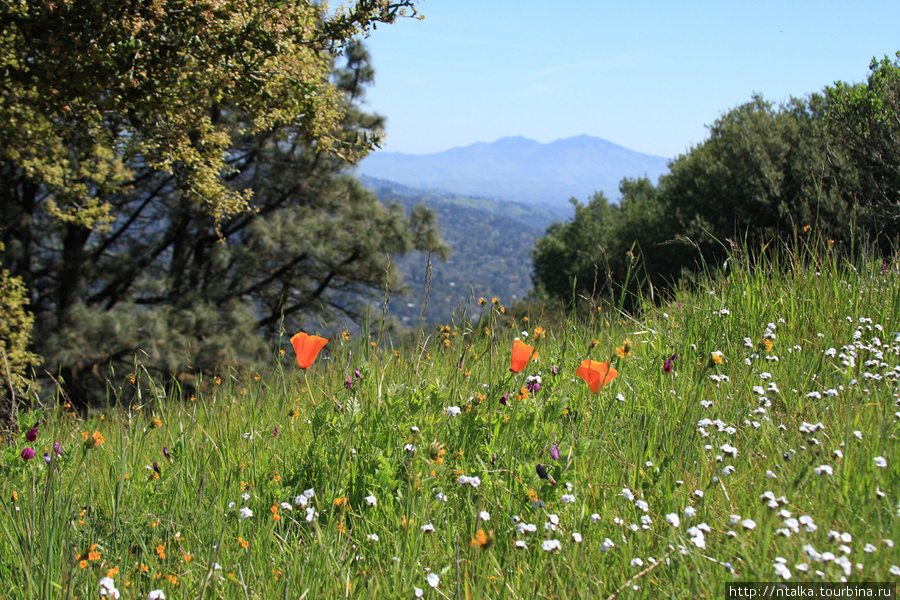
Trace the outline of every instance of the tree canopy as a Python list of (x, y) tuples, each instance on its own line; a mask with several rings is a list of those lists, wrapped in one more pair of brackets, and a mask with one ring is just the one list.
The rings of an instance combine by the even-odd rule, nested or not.
[(410, 2), (359, 1), (345, 10), (330, 12), (310, 1), (166, 2), (0, 2), (5, 25), (0, 46), (2, 86), (0, 110), (0, 216), (4, 225), (2, 263), (28, 291), (28, 306), (35, 316), (33, 346), (50, 372), (60, 374), (71, 399), (86, 402), (105, 386), (109, 368), (129, 369), (138, 353), (145, 367), (190, 383), (197, 374), (264, 357), (281, 330), (360, 318), (372, 290), (396, 289), (401, 280), (389, 257), (417, 249), (446, 252), (429, 211), (382, 204), (347, 174), (348, 161), (366, 154), (380, 138), (383, 119), (358, 108), (374, 72), (364, 46), (354, 39), (376, 25), (413, 12)]
[[(873, 61), (867, 83), (859, 85), (836, 84), (818, 93), (777, 106), (757, 96), (725, 113), (710, 126), (708, 139), (670, 162), (669, 170), (656, 185), (646, 179), (622, 181), (622, 200), (616, 206), (597, 194), (585, 207), (577, 202), (573, 219), (550, 227), (533, 252), (535, 285), (547, 295), (571, 302), (574, 295), (592, 295), (603, 290), (617, 290), (627, 282), (632, 292), (672, 288), (688, 272), (723, 263), (731, 242), (763, 245), (779, 238), (789, 243), (808, 235), (838, 246), (867, 244), (887, 252), (896, 246), (900, 227), (900, 52), (896, 60)], [(641, 277), (631, 276), (636, 268)]]

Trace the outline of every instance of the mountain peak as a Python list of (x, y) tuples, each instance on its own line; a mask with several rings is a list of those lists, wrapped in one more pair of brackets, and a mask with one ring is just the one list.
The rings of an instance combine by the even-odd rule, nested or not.
[(544, 144), (521, 136), (503, 137), (491, 143), (480, 142), (434, 154), (414, 155), (385, 152), (374, 152), (359, 163), (358, 173), (415, 187), (443, 190), (460, 194), (495, 198), (534, 204), (548, 204), (554, 206), (569, 206), (568, 202), (571, 197), (584, 201), (600, 190), (613, 202), (619, 197), (618, 186), (623, 178), (648, 176), (653, 182), (667, 170), (667, 159), (633, 151), (603, 139), (587, 135), (580, 135)]

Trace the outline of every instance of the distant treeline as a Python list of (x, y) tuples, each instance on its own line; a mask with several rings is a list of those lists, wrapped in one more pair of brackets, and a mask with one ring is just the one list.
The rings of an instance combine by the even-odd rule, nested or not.
[(723, 115), (709, 129), (708, 139), (670, 163), (670, 171), (655, 184), (646, 179), (627, 179), (621, 182), (621, 202), (614, 206), (599, 192), (585, 205), (576, 201), (574, 218), (551, 225), (534, 250), (534, 284), (542, 295), (568, 302), (579, 296), (596, 296), (611, 290), (618, 294), (626, 281), (629, 293), (664, 292), (697, 270), (722, 264), (731, 244), (763, 245), (774, 240), (790, 243), (814, 239), (840, 250), (864, 246), (886, 253), (895, 250), (900, 227), (900, 52), (896, 60), (873, 60), (866, 84), (835, 84), (818, 93), (777, 106), (757, 96)]

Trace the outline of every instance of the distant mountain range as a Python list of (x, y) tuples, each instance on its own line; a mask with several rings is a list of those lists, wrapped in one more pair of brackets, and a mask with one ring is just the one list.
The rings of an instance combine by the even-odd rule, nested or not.
[(655, 183), (660, 175), (666, 172), (668, 159), (637, 152), (596, 137), (583, 135), (544, 144), (521, 137), (506, 137), (491, 143), (479, 143), (438, 153), (421, 155), (376, 151), (361, 161), (356, 169), (358, 174), (420, 188), (439, 190), (464, 195), (513, 201), (533, 205), (543, 205), (568, 212), (568, 200), (573, 197), (585, 204), (596, 191), (602, 191), (610, 201), (617, 201), (619, 197), (618, 185), (623, 178), (647, 176)]

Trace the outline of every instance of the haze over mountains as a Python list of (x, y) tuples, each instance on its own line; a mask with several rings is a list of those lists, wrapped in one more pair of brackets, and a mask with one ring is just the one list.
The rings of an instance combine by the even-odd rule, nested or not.
[(667, 171), (668, 159), (637, 152), (596, 137), (582, 135), (545, 144), (522, 137), (504, 137), (492, 143), (480, 142), (438, 153), (419, 155), (377, 151), (361, 161), (356, 169), (359, 174), (421, 188), (441, 190), (469, 196), (484, 197), (552, 207), (567, 214), (570, 208), (568, 201), (572, 196), (585, 203), (595, 191), (602, 191), (611, 202), (619, 199), (618, 185), (623, 178), (647, 176), (655, 183), (660, 175)]

